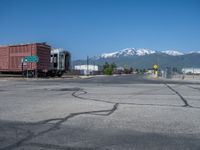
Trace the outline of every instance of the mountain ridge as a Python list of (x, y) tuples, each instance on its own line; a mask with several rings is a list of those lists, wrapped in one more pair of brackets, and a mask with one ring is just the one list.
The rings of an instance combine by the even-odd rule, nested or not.
[(180, 52), (182, 51), (175, 50), (171, 50), (157, 51), (149, 49), (143, 48), (136, 49), (134, 48), (127, 48), (120, 50), (109, 53), (103, 53), (99, 55), (97, 55), (91, 58), (93, 58), (93, 59), (110, 58), (124, 57), (131, 56), (142, 56), (152, 54), (162, 54), (160, 53), (166, 54), (172, 56), (177, 56), (184, 55), (192, 53), (200, 53), (200, 51), (193, 51), (186, 53)]
[[(174, 50), (158, 51), (156, 51), (148, 49), (141, 49), (127, 48), (121, 50), (110, 53), (103, 53), (103, 54), (92, 57), (89, 58), (89, 64), (94, 64), (102, 66), (105, 62), (111, 63), (115, 63), (117, 66), (121, 66), (122, 67), (126, 65), (130, 67), (137, 68), (146, 68), (144, 69), (152, 68), (154, 64), (158, 64), (160, 68), (165, 69), (167, 68), (165, 67), (176, 67), (177, 69), (181, 69), (187, 67), (195, 67), (200, 68), (200, 51), (193, 51), (186, 53)], [(82, 64), (86, 64), (88, 62), (85, 60), (77, 60), (73, 62), (73, 66)]]

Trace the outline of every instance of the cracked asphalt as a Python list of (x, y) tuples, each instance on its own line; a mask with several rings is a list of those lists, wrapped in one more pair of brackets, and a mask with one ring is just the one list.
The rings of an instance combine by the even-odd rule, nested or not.
[(149, 80), (137, 75), (123, 75), (121, 76), (101, 76), (88, 79), (50, 79), (28, 80), (0, 80), (0, 150), (48, 150), (50, 149), (61, 150), (139, 150), (137, 149), (148, 150), (200, 150), (200, 84), (196, 83), (168, 81)]

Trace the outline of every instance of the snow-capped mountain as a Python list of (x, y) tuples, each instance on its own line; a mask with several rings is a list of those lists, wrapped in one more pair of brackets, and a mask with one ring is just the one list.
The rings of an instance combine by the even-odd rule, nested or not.
[(157, 52), (149, 49), (136, 49), (138, 50), (134, 50), (136, 51), (136, 55), (138, 56), (142, 56), (151, 54), (155, 54), (153, 53)]
[[(143, 49), (128, 48), (110, 53), (106, 53), (93, 57), (90, 58), (89, 63), (94, 63), (103, 66), (106, 62), (110, 63), (114, 63), (118, 66), (122, 66), (127, 65), (130, 67), (137, 68), (152, 68), (154, 64), (160, 63), (159, 64), (162, 69), (166, 69), (166, 67), (171, 67), (171, 68), (175, 67), (181, 69), (181, 68), (190, 67), (195, 67), (199, 68), (200, 66), (200, 51), (193, 51), (185, 53), (179, 52), (181, 51), (172, 50), (160, 51), (156, 51), (148, 49)], [(85, 64), (87, 60), (78, 60), (73, 62), (73, 65)]]
[(160, 53), (166, 54), (171, 56), (175, 56), (184, 55), (184, 53), (178, 51), (172, 50), (160, 51), (156, 51), (148, 49), (139, 49), (131, 48), (128, 48), (124, 49), (110, 53), (104, 53), (100, 55), (98, 55), (93, 58), (98, 59), (104, 58), (102, 59), (111, 58), (115, 58), (129, 56), (141, 56), (153, 54), (157, 53), (162, 54)]
[(178, 51), (172, 50), (168, 50), (164, 51), (161, 51), (161, 53), (164, 53), (168, 55), (175, 56), (184, 55), (184, 53)]
[(98, 56), (101, 58), (108, 58), (113, 57), (128, 56), (132, 56), (136, 55), (136, 50), (133, 48), (128, 48), (121, 50), (111, 53), (104, 53)]
[(189, 54), (195, 53), (200, 54), (200, 51), (190, 51)]

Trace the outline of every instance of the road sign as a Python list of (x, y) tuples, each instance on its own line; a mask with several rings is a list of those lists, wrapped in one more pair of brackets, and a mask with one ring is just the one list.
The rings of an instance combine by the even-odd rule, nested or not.
[(152, 67), (154, 67), (154, 69), (158, 69), (158, 66), (156, 64)]
[(37, 63), (39, 61), (39, 57), (37, 56), (25, 56), (22, 60), (22, 62), (31, 63)]

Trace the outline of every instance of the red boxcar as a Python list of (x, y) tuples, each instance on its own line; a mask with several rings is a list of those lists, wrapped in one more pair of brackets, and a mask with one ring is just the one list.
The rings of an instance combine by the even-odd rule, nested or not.
[[(16, 45), (0, 46), (0, 72), (22, 72), (22, 69), (23, 67), (23, 70), (30, 70), (34, 71), (36, 70), (39, 72), (46, 72), (49, 70), (50, 64), (51, 51), (51, 47), (45, 43), (33, 43), (31, 44), (24, 44)], [(22, 58), (25, 56), (33, 56), (35, 55), (39, 57), (39, 62), (37, 63), (24, 63), (22, 67)]]

